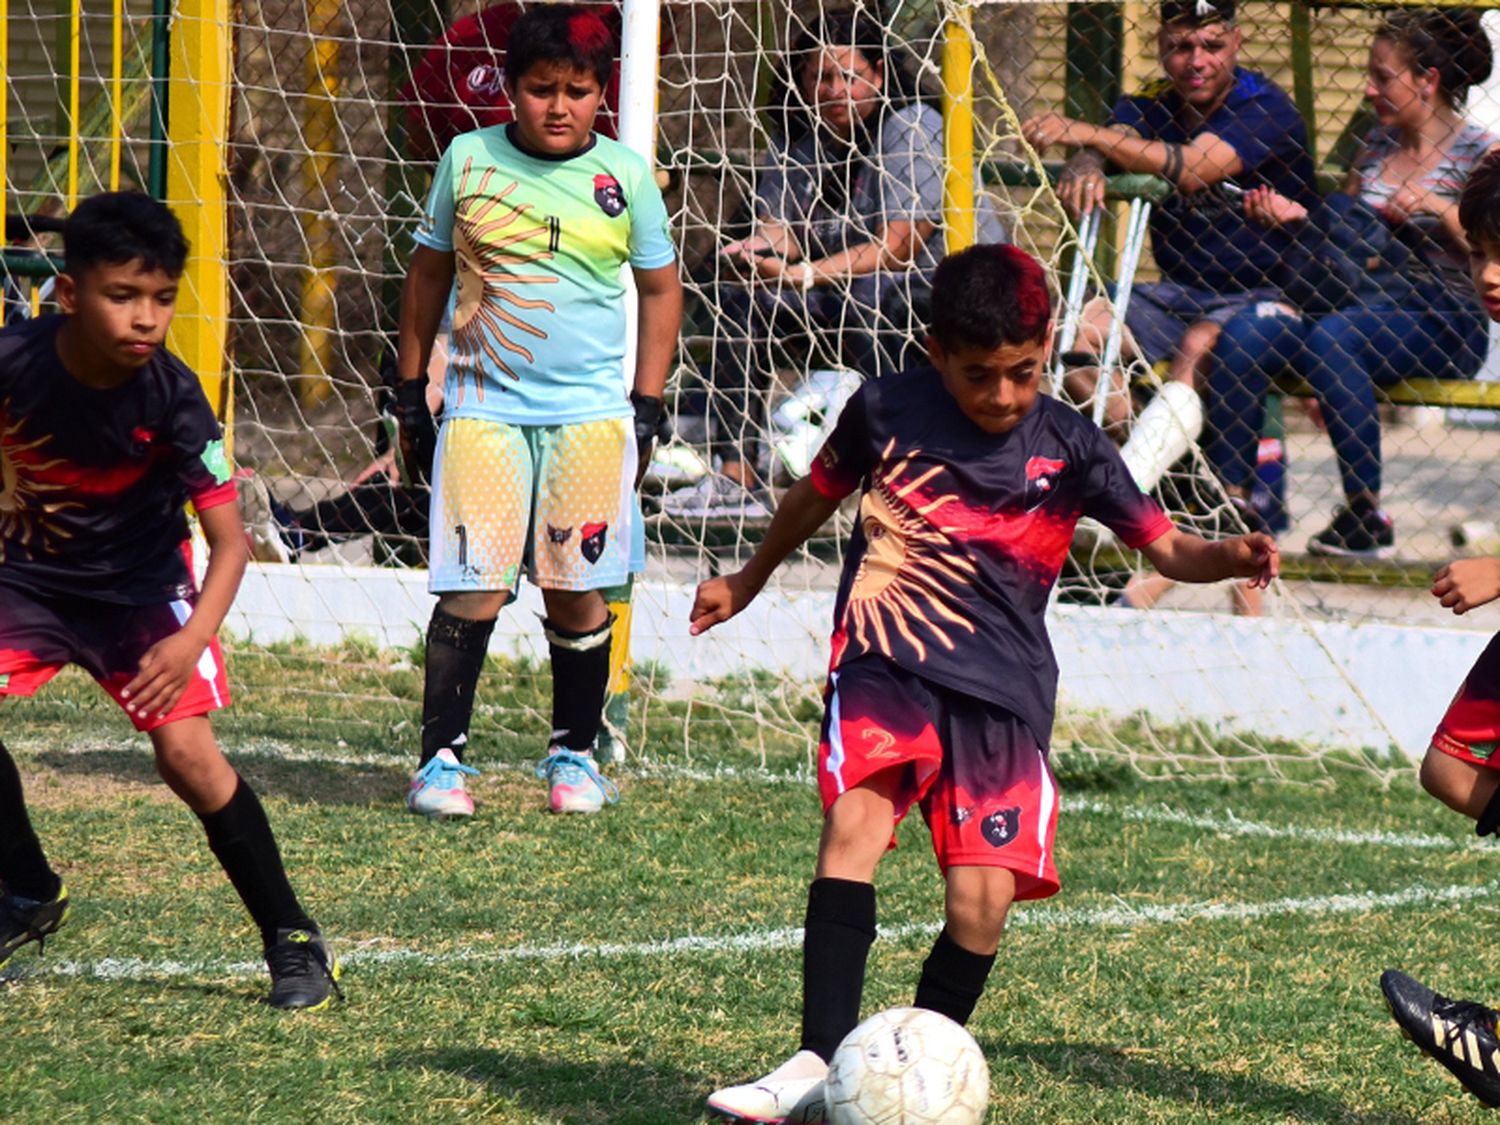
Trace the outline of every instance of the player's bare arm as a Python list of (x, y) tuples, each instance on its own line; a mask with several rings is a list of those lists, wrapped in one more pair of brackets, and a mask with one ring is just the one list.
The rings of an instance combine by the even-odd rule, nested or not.
[(209, 561), (195, 608), (180, 630), (151, 647), (142, 658), (136, 675), (122, 691), (128, 710), (142, 715), (166, 715), (175, 707), (206, 648), (218, 632), (238, 590), (249, 556), (248, 543), (236, 504), (218, 504), (199, 513), (200, 524), (209, 548)]
[(639, 315), (639, 334), (633, 388), (636, 393), (656, 398), (661, 397), (679, 340), (683, 309), (683, 293), (677, 262), (652, 269), (634, 269)]
[(824, 524), (838, 508), (840, 500), (827, 497), (813, 485), (810, 478), (803, 477), (786, 492), (778, 505), (765, 536), (746, 565), (732, 574), (710, 579), (698, 585), (690, 618), (690, 633), (696, 636), (737, 614), (758, 594), (780, 563)]
[(1233, 146), (1212, 134), (1201, 134), (1184, 144), (1145, 139), (1132, 130), (1083, 122), (1055, 113), (1045, 113), (1033, 118), (1023, 126), (1023, 134), (1038, 150), (1056, 144), (1085, 147), (1124, 171), (1163, 176), (1184, 192), (1198, 191), (1242, 172), (1243, 163)]
[(1500, 557), (1481, 557), (1455, 561), (1441, 568), (1434, 577), (1431, 593), (1439, 599), (1441, 605), (1459, 615), (1500, 598)]
[(1279, 556), (1276, 541), (1269, 535), (1258, 532), (1226, 539), (1210, 541), (1175, 528), (1142, 548), (1142, 552), (1163, 575), (1179, 581), (1196, 582), (1211, 582), (1229, 578), (1246, 578), (1251, 588), (1266, 588), (1279, 573)]

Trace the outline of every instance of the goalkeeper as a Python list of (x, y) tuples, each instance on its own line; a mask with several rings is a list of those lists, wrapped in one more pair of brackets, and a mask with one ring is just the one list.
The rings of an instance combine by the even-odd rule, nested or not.
[(905, 812), (921, 807), (946, 884), (946, 924), (923, 967), (914, 1003), (965, 1023), (984, 989), (1011, 901), (1047, 897), (1059, 889), (1052, 851), (1058, 798), (1047, 758), (1058, 673), (1043, 618), (1079, 516), (1097, 518), (1169, 576), (1202, 583), (1239, 575), (1263, 586), (1277, 571), (1276, 543), (1262, 532), (1211, 543), (1177, 529), (1132, 480), (1112, 442), (1090, 420), (1040, 392), (1051, 333), (1049, 296), (1041, 264), (1013, 246), (979, 245), (945, 259), (934, 272), (929, 366), (868, 382), (850, 399), (809, 475), (786, 492), (761, 544), (743, 570), (699, 585), (690, 630), (699, 634), (746, 608), (781, 562), (860, 488), (860, 516), (848, 549), (836, 604), (830, 677), (817, 772), (826, 817), (804, 926), (801, 1048), (788, 1062), (752, 1084), (724, 1088), (708, 1099), (711, 1111), (756, 1122), (821, 1120), (823, 1084), (831, 1054), (858, 1021), (867, 955), (876, 933), (875, 870)]
[[(614, 41), (597, 14), (585, 7), (550, 3), (527, 10), (512, 29), (505, 73), (515, 121), (457, 136), (438, 164), (403, 292), (400, 322), (398, 412), (409, 473), (431, 471), (429, 590), (439, 596), (427, 632), (420, 764), (406, 799), (411, 811), (437, 817), (473, 815), (464, 758), (475, 691), (498, 611), (513, 597), (522, 570), (542, 590), (553, 680), (552, 734), (539, 774), (549, 783), (549, 808), (556, 812), (596, 812), (618, 795), (593, 760), (608, 679), (611, 620), (602, 590), (620, 585), (643, 564), (643, 540), (635, 494), (661, 415), (661, 396), (681, 323), (682, 293), (663, 200), (646, 160), (593, 130), (614, 63)], [(425, 396), (428, 352), (457, 281), (441, 430), (435, 435)], [(629, 396), (625, 377), (626, 293), (621, 270), (628, 263), (635, 279), (639, 317), (637, 356)]]

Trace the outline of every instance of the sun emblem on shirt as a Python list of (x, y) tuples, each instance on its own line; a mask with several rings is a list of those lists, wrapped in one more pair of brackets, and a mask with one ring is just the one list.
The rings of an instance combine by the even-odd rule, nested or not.
[[(860, 504), (860, 519), (867, 546), (852, 583), (845, 616), (850, 637), (864, 648), (890, 654), (893, 634), (902, 637), (921, 661), (926, 659), (929, 643), (954, 651), (954, 632), (975, 633), (974, 623), (960, 611), (961, 603), (953, 591), (970, 586), (979, 568), (955, 546), (950, 533), (956, 529), (939, 523), (943, 509), (959, 501), (954, 493), (929, 496), (922, 489), (943, 470), (935, 466), (906, 480), (916, 455), (915, 450), (879, 472)], [(896, 442), (890, 442), (881, 457), (889, 458)]]
[(549, 272), (516, 269), (525, 264), (552, 260), (560, 233), (556, 218), (531, 216), (532, 203), (513, 205), (506, 200), (520, 186), (516, 180), (497, 192), (491, 186), (497, 174), (493, 167), (476, 174), (471, 157), (459, 176), (457, 210), (464, 218), (454, 229), (457, 296), (453, 320), (453, 365), (459, 374), (456, 400), (462, 403), (466, 380), (472, 379), (476, 394), (483, 399), (482, 365), (485, 361), (513, 380), (521, 378), (511, 363), (515, 358), (530, 364), (535, 356), (524, 337), (545, 340), (548, 334), (525, 316), (531, 311), (556, 312), (554, 304), (542, 298), (523, 296), (523, 286), (556, 284), (559, 279)]
[(49, 440), (47, 436), (25, 443), (20, 441), (21, 421), (7, 419), (5, 412), (0, 409), (0, 563), (4, 563), (7, 543), (15, 544), (34, 554), (56, 540), (69, 537), (69, 533), (53, 524), (49, 517), (60, 511), (81, 506), (77, 503), (46, 499), (49, 495), (66, 489), (67, 485), (38, 479), (40, 474), (64, 463), (62, 459), (40, 461), (33, 459), (36, 452)]

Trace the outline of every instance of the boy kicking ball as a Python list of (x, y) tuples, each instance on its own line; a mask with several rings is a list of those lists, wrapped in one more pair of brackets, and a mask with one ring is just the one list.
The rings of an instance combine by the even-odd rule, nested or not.
[[(1500, 832), (1500, 760), (1495, 755), (1500, 736), (1500, 639), (1497, 635), (1482, 652), (1438, 726), (1423, 761), (1420, 776), (1424, 789), (1455, 811), (1476, 820), (1480, 837)], [(1392, 1014), (1408, 1038), (1453, 1073), (1466, 1088), (1489, 1107), (1500, 1107), (1500, 1036), (1496, 1036), (1498, 1012), (1480, 1003), (1448, 999), (1399, 971), (1387, 970), (1381, 977), (1381, 987)], [(1470, 175), (1459, 201), (1459, 219), (1470, 245), (1471, 275), (1480, 300), (1492, 320), (1500, 321), (1500, 150), (1487, 155)], [(1459, 615), (1500, 598), (1500, 557), (1457, 560), (1438, 571), (1431, 590), (1443, 605)]]
[(916, 804), (924, 814), (946, 887), (945, 924), (923, 967), (914, 1002), (965, 1024), (984, 990), (1011, 902), (1048, 896), (1059, 890), (1052, 849), (1058, 799), (1047, 758), (1058, 674), (1044, 623), (1046, 605), (1080, 517), (1093, 516), (1170, 577), (1199, 583), (1241, 576), (1262, 587), (1278, 572), (1275, 542), (1261, 533), (1211, 543), (1179, 530), (1133, 482), (1112, 442), (1088, 420), (1039, 391), (1050, 347), (1050, 299), (1040, 263), (1015, 247), (985, 245), (948, 257), (934, 274), (929, 366), (867, 383), (848, 403), (809, 475), (785, 493), (761, 546), (741, 571), (700, 584), (691, 616), (694, 635), (734, 616), (756, 596), (779, 563), (827, 520), (847, 495), (861, 489), (860, 511), (838, 593), (818, 774), (825, 819), (805, 921), (801, 1047), (788, 1061), (753, 1083), (720, 1089), (707, 1100), (710, 1111), (745, 1122), (823, 1121), (823, 1085), (831, 1054), (858, 1022), (867, 955), (876, 933), (875, 871), (899, 820)]
[[(60, 312), (0, 332), (0, 696), (28, 696), (70, 662), (87, 670), (151, 739), (159, 774), (202, 822), (211, 848), (260, 929), (275, 1008), (318, 1008), (328, 1003), (339, 971), (328, 945), (293, 893), (261, 803), (219, 751), (207, 714), (228, 703), (228, 685), (216, 636), (243, 576), (249, 550), (217, 422), (193, 372), (163, 348), (188, 250), (180, 224), (164, 205), (138, 193), (107, 193), (82, 201), (64, 225), (65, 272), (56, 281)], [(17, 765), (0, 744), (0, 968), (29, 941), (40, 945), (66, 921), (71, 899), (29, 824)], [(194, 505), (211, 553), (201, 590), (193, 588), (184, 504)]]

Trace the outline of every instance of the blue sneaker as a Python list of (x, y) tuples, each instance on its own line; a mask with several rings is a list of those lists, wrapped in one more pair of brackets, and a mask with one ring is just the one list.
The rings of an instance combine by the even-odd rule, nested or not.
[(549, 754), (536, 768), (536, 775), (549, 783), (549, 810), (555, 813), (598, 813), (606, 803), (612, 804), (618, 802), (619, 794), (615, 785), (601, 775), (591, 752), (569, 750), (562, 747), (554, 746), (549, 748)]
[(474, 814), (474, 802), (465, 789), (464, 775), (477, 776), (479, 771), (458, 761), (452, 750), (446, 748), (441, 750), (412, 777), (407, 799), (407, 806), (410, 811), (434, 818), (469, 817)]

